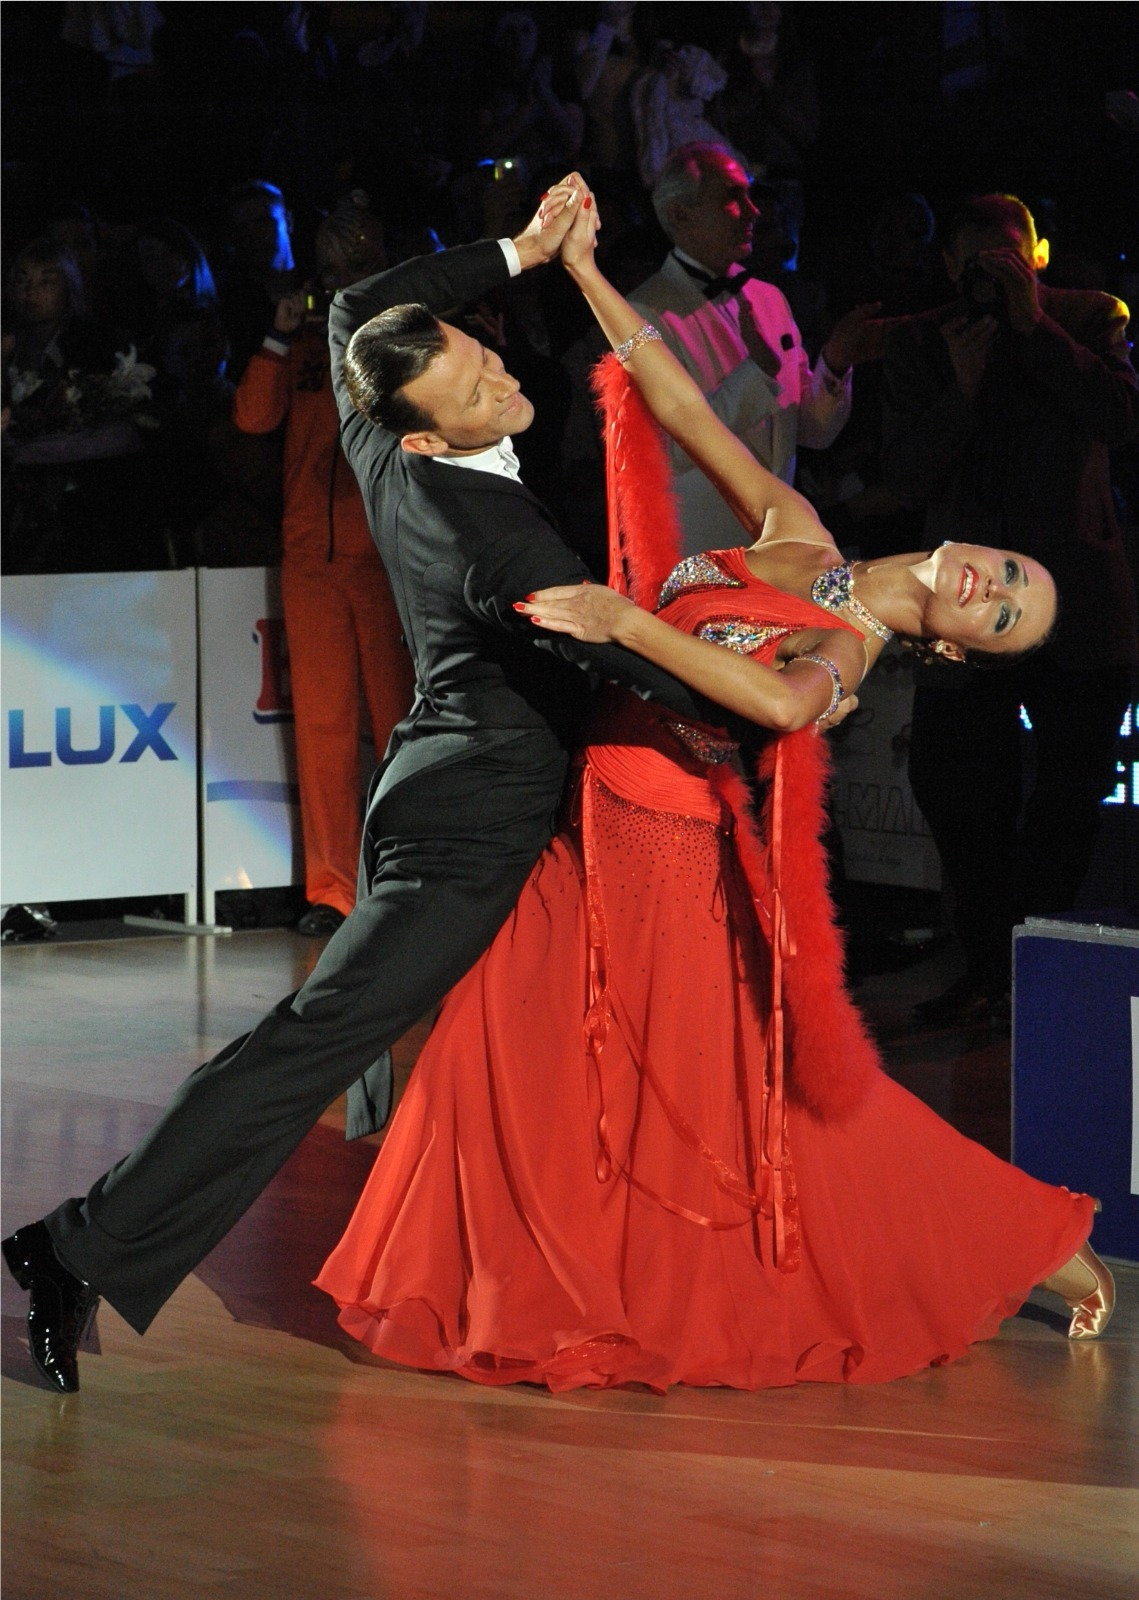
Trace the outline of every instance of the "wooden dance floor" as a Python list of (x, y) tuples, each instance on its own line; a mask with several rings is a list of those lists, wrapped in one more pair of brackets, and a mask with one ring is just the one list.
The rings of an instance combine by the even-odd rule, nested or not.
[[(1069, 1344), (1057, 1303), (1045, 1295), (960, 1363), (877, 1388), (804, 1387), (751, 1394), (714, 1390), (576, 1392), (558, 1398), (528, 1387), (494, 1390), (384, 1366), (338, 1334), (332, 1304), (309, 1286), (369, 1168), (375, 1145), (345, 1146), (334, 1107), (243, 1222), (183, 1285), (142, 1340), (104, 1305), (77, 1396), (58, 1397), (40, 1383), (23, 1346), (25, 1297), (3, 1277), (3, 1600), (230, 1600), (804, 1600), (1031, 1600), (1136, 1596), (1139, 1561), (1137, 1473), (1139, 1270), (1119, 1272), (1120, 1308), (1103, 1343)], [(289, 932), (250, 932), (227, 939), (163, 939), (13, 948), (5, 954), (4, 1232), (84, 1188), (144, 1131), (179, 1079), (303, 978), (317, 947)], [(911, 1001), (938, 986), (919, 969), (874, 981), (863, 991), (896, 1075), (957, 1124), (1005, 1154), (1008, 1081), (1007, 1038), (986, 1028), (916, 1036), (904, 1021)], [(868, 1152), (888, 1182), (889, 1152)]]

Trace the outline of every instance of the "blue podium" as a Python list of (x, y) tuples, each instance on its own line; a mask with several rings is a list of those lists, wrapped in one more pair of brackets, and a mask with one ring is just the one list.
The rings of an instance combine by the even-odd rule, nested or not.
[(1139, 1263), (1139, 931), (1053, 920), (1030, 920), (1014, 930), (1012, 1162), (1042, 1180), (1099, 1196), (1104, 1208), (1095, 1225), (1094, 1242), (1099, 1253)]

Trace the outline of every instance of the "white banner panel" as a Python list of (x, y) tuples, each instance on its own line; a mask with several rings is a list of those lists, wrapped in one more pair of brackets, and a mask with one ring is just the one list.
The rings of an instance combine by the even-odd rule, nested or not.
[(896, 644), (887, 645), (873, 671), (858, 690), (859, 708), (847, 721), (842, 738), (834, 738), (836, 817), (842, 832), (846, 876), (855, 881), (937, 890), (941, 882), (940, 858), (927, 825), (916, 804), (907, 777), (907, 757), (913, 697), (913, 673), (903, 653)]
[(201, 648), (203, 888), (208, 896), (221, 889), (277, 887), (303, 881), (303, 854), (296, 782), (292, 707), (277, 569), (263, 568), (201, 569), (198, 575)]
[(3, 820), (0, 898), (7, 905), (155, 894), (196, 893), (197, 858), (195, 593), (193, 572), (21, 576), (4, 579), (2, 600)]

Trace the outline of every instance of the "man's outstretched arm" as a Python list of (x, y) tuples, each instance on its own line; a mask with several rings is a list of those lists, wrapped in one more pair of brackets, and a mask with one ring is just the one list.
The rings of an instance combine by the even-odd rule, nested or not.
[(373, 317), (396, 305), (422, 302), (439, 317), (470, 301), (475, 300), (527, 269), (547, 263), (556, 257), (576, 209), (587, 191), (575, 173), (570, 175), (545, 198), (542, 209), (513, 240), (487, 240), (414, 258), (338, 292), (331, 305), (329, 323), (332, 377), (342, 423), (347, 425), (356, 414), (344, 385), (343, 365), (345, 352), (354, 333)]

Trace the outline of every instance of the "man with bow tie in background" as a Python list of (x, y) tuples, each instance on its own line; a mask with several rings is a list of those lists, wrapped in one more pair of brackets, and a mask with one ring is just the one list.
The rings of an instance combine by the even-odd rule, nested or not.
[[(668, 159), (652, 191), (654, 209), (674, 248), (657, 272), (630, 295), (633, 305), (653, 324), (701, 387), (718, 416), (764, 465), (788, 482), (793, 482), (798, 445), (821, 449), (832, 443), (848, 418), (851, 402), (851, 366), (878, 354), (879, 328), (861, 307), (838, 321), (812, 371), (789, 305), (777, 287), (750, 276), (742, 266), (751, 252), (753, 226), (758, 212), (749, 194), (749, 175), (725, 146), (695, 142), (678, 148)], [(741, 543), (741, 527), (702, 472), (674, 445), (670, 449), (686, 554)]]

